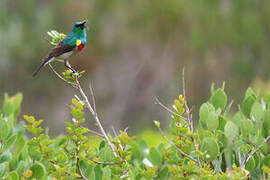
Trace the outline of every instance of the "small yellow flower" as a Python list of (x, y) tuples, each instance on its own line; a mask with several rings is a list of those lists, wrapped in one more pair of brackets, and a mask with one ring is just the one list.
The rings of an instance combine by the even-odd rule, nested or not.
[(180, 94), (179, 97), (180, 102), (183, 103), (185, 102), (185, 100), (182, 94)]
[(199, 150), (197, 150), (197, 153), (201, 156), (205, 155)]
[(82, 44), (81, 40), (78, 39), (76, 42), (76, 46), (78, 46)]
[(174, 102), (175, 105), (177, 109), (182, 107), (182, 105), (179, 100), (175, 99)]
[(63, 39), (66, 37), (66, 34), (62, 33), (60, 33), (60, 38)]
[(23, 172), (23, 175), (26, 179), (32, 176), (32, 171), (30, 170), (26, 170), (28, 171)]

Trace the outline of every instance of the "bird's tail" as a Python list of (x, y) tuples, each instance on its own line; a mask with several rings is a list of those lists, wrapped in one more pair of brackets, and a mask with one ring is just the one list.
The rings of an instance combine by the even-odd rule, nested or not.
[(52, 57), (47, 57), (49, 58), (44, 59), (40, 66), (36, 69), (32, 75), (33, 77), (37, 75), (42, 68), (43, 67), (51, 60), (52, 60)]

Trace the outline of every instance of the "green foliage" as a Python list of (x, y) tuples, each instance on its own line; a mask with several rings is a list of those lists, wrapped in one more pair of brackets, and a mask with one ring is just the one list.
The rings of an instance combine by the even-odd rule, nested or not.
[[(262, 144), (262, 148), (257, 148), (269, 135), (269, 128), (270, 111), (269, 107), (264, 105), (267, 100), (248, 89), (244, 101), (238, 112), (232, 117), (227, 111), (227, 96), (223, 88), (213, 89), (210, 99), (200, 107), (200, 126), (196, 129), (191, 129), (189, 111), (185, 99), (182, 94), (175, 100), (173, 105), (175, 113), (171, 119), (169, 132), (163, 133), (160, 122), (155, 120), (154, 124), (160, 132), (144, 132), (136, 138), (128, 135), (127, 131), (120, 131), (116, 137), (109, 136), (117, 155), (115, 156), (106, 141), (101, 138), (87, 135), (91, 131), (84, 126), (85, 102), (73, 98), (70, 107), (72, 122), (66, 122), (66, 133), (56, 138), (52, 138), (42, 130), (42, 120), (37, 120), (32, 116), (24, 115), (26, 125), (19, 123), (9, 123), (10, 118), (15, 122), (19, 112), (22, 98), (21, 94), (11, 97), (6, 96), (1, 110), (0, 119), (0, 179), (42, 179), (92, 179), (99, 180), (122, 179), (134, 179), (138, 180), (149, 179), (161, 180), (166, 179), (246, 179), (250, 177), (254, 179), (261, 179), (269, 177), (270, 170), (269, 143)], [(28, 139), (24, 133), (24, 128), (33, 135)], [(251, 156), (243, 166), (243, 162), (247, 154)]]

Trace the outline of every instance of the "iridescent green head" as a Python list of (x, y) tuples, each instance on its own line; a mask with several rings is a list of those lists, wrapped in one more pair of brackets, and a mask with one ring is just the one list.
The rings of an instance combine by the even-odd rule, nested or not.
[(87, 20), (83, 20), (85, 21), (77, 22), (73, 25), (72, 30), (74, 32), (82, 31), (86, 29), (85, 23), (86, 25)]

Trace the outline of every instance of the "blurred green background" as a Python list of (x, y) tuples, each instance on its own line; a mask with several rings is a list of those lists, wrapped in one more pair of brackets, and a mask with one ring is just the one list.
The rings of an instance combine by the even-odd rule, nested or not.
[[(107, 130), (111, 130), (112, 125), (116, 130), (127, 128), (135, 131), (140, 129), (152, 127), (152, 120), (167, 122), (169, 115), (152, 102), (156, 95), (167, 105), (171, 106), (173, 100), (182, 90), (181, 83), (183, 66), (185, 66), (187, 99), (193, 106), (193, 110), (196, 115), (200, 104), (208, 99), (210, 92), (210, 86), (213, 81), (219, 86), (226, 80), (226, 90), (230, 97), (236, 100), (234, 104), (235, 109), (243, 97), (243, 93), (248, 86), (253, 86), (264, 91), (269, 88), (270, 59), (270, 0), (264, 0), (99, 0), (17, 0), (0, 0), (0, 93), (2, 97), (4, 92), (11, 94), (21, 91), (24, 95), (22, 114), (32, 115), (45, 120), (45, 124), (53, 135), (60, 134), (64, 129), (64, 121), (70, 120), (69, 109), (66, 105), (70, 103), (75, 91), (61, 81), (57, 79), (47, 67), (34, 79), (31, 75), (51, 47), (47, 40), (47, 31), (55, 29), (60, 32), (68, 33), (73, 23), (79, 20), (88, 19), (88, 45), (82, 53), (72, 58), (71, 63), (77, 70), (86, 70), (87, 74), (83, 77), (84, 87), (88, 90), (89, 81), (93, 85), (97, 100), (98, 112)], [(60, 71), (64, 70), (63, 64), (55, 62), (54, 66)], [(96, 126), (92, 118), (88, 124), (93, 130)]]

